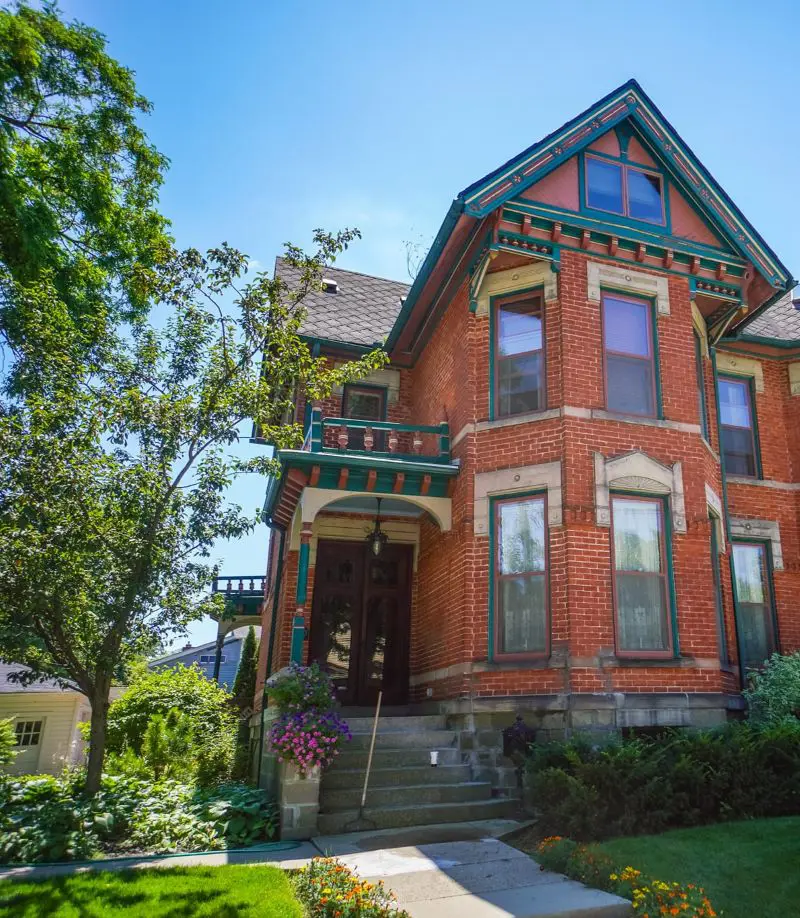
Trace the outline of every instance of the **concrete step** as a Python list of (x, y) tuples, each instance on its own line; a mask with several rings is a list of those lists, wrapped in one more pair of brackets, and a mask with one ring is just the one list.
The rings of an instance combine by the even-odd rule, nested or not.
[[(369, 787), (430, 784), (456, 784), (470, 781), (470, 769), (468, 765), (441, 765), (437, 767), (427, 765), (419, 767), (399, 767), (373, 768), (370, 775)], [(327, 770), (323, 773), (322, 784), (323, 792), (328, 789), (335, 789), (356, 787), (361, 789), (364, 778), (364, 768), (356, 769), (341, 769)]]
[[(457, 735), (455, 731), (439, 730), (419, 730), (410, 732), (404, 731), (395, 731), (376, 734), (375, 749), (402, 748), (414, 748), (427, 750), (444, 748), (455, 746), (457, 742)], [(351, 742), (346, 745), (351, 749), (369, 749), (371, 742), (371, 733), (354, 733)]]
[[(373, 758), (373, 769), (430, 766), (429, 748), (382, 748), (376, 747)], [(354, 748), (353, 743), (345, 743), (340, 747), (342, 750), (330, 766), (331, 770), (344, 769), (365, 769), (368, 758), (368, 749)], [(429, 747), (439, 750), (439, 765), (462, 765), (460, 750), (454, 747)]]
[(428, 803), (417, 806), (365, 807), (364, 818), (369, 820), (375, 825), (364, 825), (360, 823), (352, 827), (344, 828), (356, 820), (358, 815), (358, 809), (319, 814), (318, 825), (319, 833), (323, 835), (339, 834), (345, 831), (358, 831), (362, 829), (407, 827), (445, 823), (466, 822), (478, 820), (507, 818), (516, 813), (518, 806), (516, 801), (506, 798), (497, 798), (459, 803)]
[[(467, 781), (459, 784), (432, 784), (379, 787), (369, 787), (367, 792), (366, 807), (376, 808), (398, 806), (415, 807), (426, 804), (455, 803), (468, 803), (474, 801), (491, 799), (491, 782), (471, 782)], [(329, 789), (323, 786), (321, 796), (321, 811), (326, 813), (357, 808), (360, 804), (362, 789), (355, 787), (351, 788)]]
[[(446, 729), (446, 719), (444, 715), (416, 715), (406, 716), (380, 717), (378, 723), (378, 733), (409, 731)], [(353, 733), (367, 733), (371, 734), (375, 717), (364, 717), (360, 716), (348, 717), (344, 711), (342, 715)]]

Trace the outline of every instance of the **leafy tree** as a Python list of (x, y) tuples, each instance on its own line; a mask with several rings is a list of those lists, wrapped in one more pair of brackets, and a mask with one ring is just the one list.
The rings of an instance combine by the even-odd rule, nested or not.
[(263, 439), (279, 448), (301, 446), (302, 425), (283, 423), (298, 385), (313, 399), (325, 398), (334, 387), (363, 377), (386, 361), (381, 350), (337, 367), (314, 355), (299, 333), (304, 319), (303, 297), (321, 285), (322, 272), (357, 234), (355, 230), (332, 235), (317, 230), (313, 255), (287, 246), (286, 258), (293, 269), (293, 285), (263, 272), (245, 284), (247, 256), (226, 245), (202, 255), (195, 250), (175, 254), (162, 270), (158, 290), (167, 320), (158, 326), (143, 319), (106, 337), (102, 362), (85, 361), (46, 393), (33, 389), (0, 407), (0, 596), (0, 658), (30, 666), (29, 678), (52, 677), (86, 694), (92, 708), (86, 791), (95, 793), (99, 785), (105, 746), (109, 691), (133, 658), (149, 655), (207, 611), (223, 612), (222, 605), (203, 592), (217, 571), (208, 560), (215, 540), (241, 537), (258, 523), (259, 510), (249, 514), (226, 500), (226, 490), (234, 476), (246, 473), (275, 474), (279, 465), (263, 453), (247, 460), (232, 459), (229, 449), (255, 422)]
[(166, 777), (178, 777), (186, 774), (191, 767), (195, 742), (194, 723), (192, 717), (174, 707), (165, 715), (159, 713), (152, 716), (142, 739), (142, 758), (152, 773), (156, 780)]
[(17, 753), (16, 744), (16, 735), (13, 723), (10, 718), (0, 719), (0, 766), (6, 766), (12, 763)]
[(49, 378), (53, 364), (64, 365), (102, 350), (108, 328), (119, 318), (144, 314), (156, 279), (155, 268), (167, 251), (166, 222), (155, 207), (166, 161), (148, 141), (139, 123), (141, 114), (149, 112), (151, 104), (137, 92), (133, 74), (107, 54), (104, 36), (83, 24), (63, 22), (54, 3), (47, 2), (37, 9), (22, 3), (11, 9), (0, 9), (0, 336), (14, 356), (14, 383), (40, 386), (42, 377)]
[(258, 644), (253, 626), (250, 626), (244, 640), (238, 668), (232, 689), (233, 702), (242, 714), (253, 709), (256, 684), (258, 657)]
[(800, 717), (800, 653), (785, 655), (774, 653), (760, 671), (755, 671), (750, 674), (750, 683), (744, 694), (749, 706), (748, 716), (754, 722), (760, 724), (774, 724), (786, 719), (796, 722)]

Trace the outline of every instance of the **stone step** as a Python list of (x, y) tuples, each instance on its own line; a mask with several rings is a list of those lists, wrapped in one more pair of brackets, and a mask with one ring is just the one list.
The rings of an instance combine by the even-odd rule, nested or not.
[[(426, 730), (437, 730), (446, 729), (446, 717), (442, 715), (414, 715), (406, 716), (380, 717), (378, 723), (378, 733)], [(353, 733), (372, 733), (374, 717), (366, 717), (360, 716), (348, 717), (344, 711), (341, 716), (347, 723)]]
[[(470, 769), (468, 765), (441, 765), (437, 767), (425, 766), (373, 768), (370, 775), (369, 787), (429, 784), (456, 784), (470, 781)], [(328, 770), (323, 774), (322, 783), (323, 790), (357, 787), (362, 788), (365, 768), (341, 769)]]
[(517, 812), (518, 804), (515, 800), (503, 798), (466, 802), (440, 803), (428, 803), (417, 806), (365, 807), (364, 820), (370, 820), (372, 824), (366, 826), (363, 820), (352, 826), (347, 826), (358, 818), (358, 809), (318, 814), (318, 830), (321, 835), (339, 834), (348, 831), (358, 831), (362, 829), (408, 827), (435, 824), (465, 822), (479, 820), (509, 818)]
[[(419, 730), (411, 732), (399, 731), (380, 733), (376, 735), (375, 749), (415, 748), (427, 750), (444, 748), (455, 746), (457, 742), (457, 735), (455, 731), (439, 730)], [(371, 733), (354, 733), (351, 741), (345, 745), (351, 749), (369, 749), (371, 742)]]
[[(491, 782), (468, 782), (459, 784), (431, 784), (375, 787), (371, 786), (367, 789), (366, 807), (373, 808), (398, 806), (414, 807), (430, 803), (466, 803), (478, 800), (491, 800)], [(357, 808), (360, 804), (362, 789), (357, 787), (349, 788), (329, 789), (323, 786), (321, 796), (321, 812), (326, 813)]]
[[(382, 748), (376, 747), (373, 758), (373, 768), (414, 767), (430, 766), (430, 757), (428, 749), (402, 748)], [(341, 746), (342, 750), (331, 765), (331, 769), (365, 769), (368, 758), (368, 749), (362, 749), (354, 748), (352, 743), (345, 743)], [(460, 750), (454, 747), (435, 747), (439, 753), (439, 765), (462, 765)]]

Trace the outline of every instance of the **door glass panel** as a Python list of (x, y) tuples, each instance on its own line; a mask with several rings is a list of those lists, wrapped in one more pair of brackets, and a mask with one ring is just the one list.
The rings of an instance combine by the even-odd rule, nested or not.
[(391, 649), (388, 645), (388, 638), (391, 633), (397, 612), (397, 601), (395, 596), (374, 596), (367, 600), (365, 612), (366, 616), (363, 647), (363, 686), (367, 691), (380, 689), (391, 682), (391, 673), (387, 671), (392, 662)]
[[(383, 420), (385, 416), (385, 393), (381, 390), (358, 389), (345, 387), (343, 417), (361, 420)], [(364, 450), (364, 440), (365, 432), (363, 428), (348, 428), (348, 449)], [(381, 451), (385, 449), (385, 431), (373, 431), (374, 440), (373, 449)]]
[(737, 596), (740, 603), (754, 603), (761, 604), (765, 602), (763, 575), (763, 549), (757, 545), (734, 544), (733, 549)]
[(395, 561), (387, 561), (380, 560), (376, 561), (371, 561), (369, 565), (369, 581), (374, 586), (394, 587), (398, 585), (398, 563)]
[(760, 667), (768, 659), (772, 652), (770, 635), (767, 623), (767, 610), (763, 605), (747, 604), (740, 604), (738, 611), (743, 660), (746, 668)]
[(353, 602), (346, 596), (330, 595), (323, 598), (315, 626), (319, 633), (314, 637), (317, 648), (317, 660), (332, 678), (337, 691), (341, 691), (347, 688), (351, 662), (355, 608)]

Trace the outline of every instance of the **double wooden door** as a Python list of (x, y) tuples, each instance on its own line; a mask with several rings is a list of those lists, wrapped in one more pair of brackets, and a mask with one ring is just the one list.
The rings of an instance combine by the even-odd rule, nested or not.
[(310, 638), (311, 658), (328, 671), (334, 682), (339, 700), (346, 705), (373, 705), (381, 688), (385, 704), (402, 704), (407, 700), (408, 686), (409, 625), (412, 569), (412, 545), (386, 545), (377, 559), (372, 555), (365, 543), (320, 540), (317, 548)]

